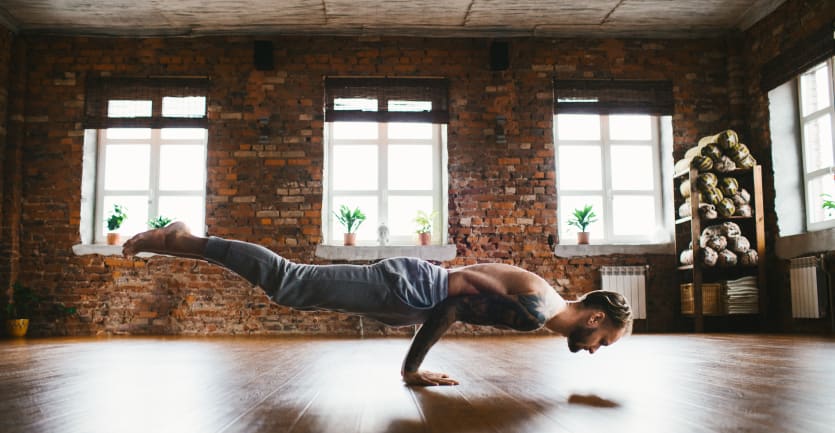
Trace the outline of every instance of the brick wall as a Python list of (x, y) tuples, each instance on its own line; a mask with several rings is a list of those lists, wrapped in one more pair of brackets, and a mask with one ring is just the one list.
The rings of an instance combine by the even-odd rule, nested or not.
[[(25, 137), (21, 176), (20, 272), (22, 281), (38, 289), (48, 300), (78, 307), (78, 318), (56, 318), (45, 312), (33, 323), (34, 335), (134, 333), (214, 334), (311, 332), (357, 334), (359, 319), (339, 314), (293, 312), (269, 303), (266, 297), (232, 274), (204, 263), (161, 257), (138, 260), (96, 256), (74, 256), (70, 247), (78, 242), (83, 131), (81, 127), (85, 78), (92, 74), (135, 75), (210, 75), (207, 222), (211, 234), (258, 242), (296, 261), (318, 263), (313, 251), (320, 240), (323, 152), (323, 75), (445, 76), (449, 78), (451, 120), (448, 128), (450, 240), (458, 246), (458, 257), (445, 266), (487, 262), (509, 262), (540, 274), (568, 298), (599, 287), (601, 265), (649, 264), (648, 309), (651, 321), (636, 328), (660, 331), (678, 329), (678, 291), (675, 284), (675, 257), (663, 255), (557, 259), (549, 249), (546, 237), (556, 234), (556, 195), (552, 124), (552, 78), (667, 79), (673, 81), (676, 104), (673, 121), (676, 152), (680, 154), (702, 136), (730, 126), (748, 134), (739, 101), (741, 56), (738, 44), (722, 40), (625, 40), (511, 39), (511, 69), (501, 72), (488, 71), (488, 39), (457, 39), (294, 37), (274, 37), (276, 71), (255, 71), (252, 65), (252, 37), (144, 39), (118, 39), (26, 36)], [(496, 143), (495, 128), (497, 117), (505, 118), (506, 143)], [(395, 332), (364, 321), (366, 334)], [(457, 333), (485, 332), (481, 329), (460, 326)]]
[(764, 206), (767, 211), (765, 216), (768, 257), (769, 285), (768, 290), (770, 313), (778, 329), (801, 329), (818, 331), (831, 329), (827, 319), (816, 321), (792, 321), (790, 316), (789, 273), (788, 261), (777, 259), (773, 252), (774, 240), (778, 237), (777, 217), (774, 211), (774, 187), (769, 119), (768, 95), (760, 89), (761, 72), (764, 64), (793, 46), (811, 33), (831, 24), (835, 18), (835, 10), (831, 0), (810, 0), (808, 1), (788, 1), (773, 13), (758, 23), (746, 32), (744, 44), (747, 51), (745, 57), (745, 81), (748, 106), (746, 121), (750, 126), (752, 147), (763, 167)]
[(11, 193), (12, 183), (7, 181), (13, 179), (6, 174), (14, 170), (15, 154), (9, 137), (10, 125), (11, 102), (9, 97), (12, 90), (12, 64), (11, 60), (13, 48), (14, 34), (0, 25), (0, 168), (4, 174), (0, 176), (0, 289), (0, 301), (4, 298), (6, 292), (5, 288), (9, 287), (12, 275), (13, 259), (16, 255), (11, 242), (12, 235), (10, 223), (12, 204)]
[[(7, 136), (8, 98), (9, 80), (9, 70), (11, 54), (12, 33), (0, 25), (0, 167), (5, 171)], [(0, 248), (0, 288), (8, 287), (8, 278), (9, 256)], [(5, 176), (0, 175), (0, 245), (3, 245), (4, 234), (5, 230), (2, 229), (4, 221), (4, 209), (3, 200), (4, 196)], [(5, 290), (0, 290), (0, 299), (2, 294)]]

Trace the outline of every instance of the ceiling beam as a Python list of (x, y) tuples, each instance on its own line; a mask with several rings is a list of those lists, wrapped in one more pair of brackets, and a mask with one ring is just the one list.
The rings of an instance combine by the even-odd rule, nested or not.
[(619, 0), (617, 4), (613, 6), (611, 10), (607, 13), (601, 21), (600, 24), (602, 25), (606, 23), (610, 18), (613, 13), (623, 4), (625, 0)]
[(749, 8), (742, 14), (736, 26), (739, 30), (744, 31), (748, 29), (775, 10), (785, 2), (785, 0), (757, 0), (751, 4)]
[(462, 27), (466, 27), (471, 14), (472, 9), (475, 3), (475, 0), (471, 0), (467, 6), (466, 10), (463, 17), (462, 23)]

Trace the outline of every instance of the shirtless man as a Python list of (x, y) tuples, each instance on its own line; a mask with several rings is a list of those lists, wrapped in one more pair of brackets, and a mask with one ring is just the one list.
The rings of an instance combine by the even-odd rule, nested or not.
[(455, 385), (459, 383), (447, 375), (418, 369), (428, 351), (455, 321), (531, 332), (544, 327), (553, 332), (567, 337), (568, 347), (573, 352), (585, 350), (592, 354), (601, 347), (612, 344), (631, 331), (632, 311), (623, 296), (613, 292), (593, 291), (576, 301), (564, 301), (543, 278), (517, 267), (503, 264), (479, 264), (448, 270), (419, 259), (409, 258), (386, 259), (372, 265), (314, 265), (296, 264), (261, 246), (239, 241), (194, 236), (182, 222), (176, 222), (163, 228), (138, 234), (124, 244), (123, 253), (127, 258), (143, 251), (206, 260), (228, 268), (261, 288), (278, 304), (301, 310), (327, 310), (363, 315), (393, 326), (422, 324), (405, 358), (401, 372), (404, 382), (409, 385)]

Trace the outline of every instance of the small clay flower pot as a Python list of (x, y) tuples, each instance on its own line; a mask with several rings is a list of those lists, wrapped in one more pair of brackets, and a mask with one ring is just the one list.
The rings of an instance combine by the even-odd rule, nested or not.
[(431, 241), (431, 233), (427, 232), (423, 232), (418, 234), (419, 240), (420, 245), (429, 245)]
[(107, 244), (110, 245), (118, 245), (120, 242), (120, 234), (115, 232), (111, 232), (107, 233)]
[(344, 245), (347, 246), (354, 246), (356, 242), (356, 233), (345, 233), (344, 236)]

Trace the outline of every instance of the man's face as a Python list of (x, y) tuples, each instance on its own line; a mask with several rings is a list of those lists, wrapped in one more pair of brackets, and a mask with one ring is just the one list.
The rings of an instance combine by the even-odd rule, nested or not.
[(616, 328), (612, 326), (607, 321), (599, 325), (584, 323), (570, 333), (567, 339), (568, 346), (570, 351), (575, 353), (581, 350), (586, 350), (591, 354), (595, 353), (601, 346), (607, 346), (616, 342), (622, 337), (625, 332), (625, 328)]

